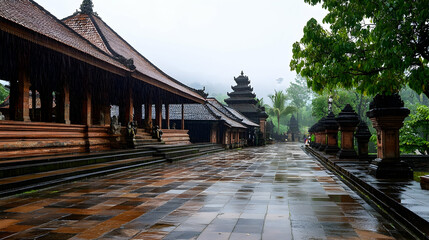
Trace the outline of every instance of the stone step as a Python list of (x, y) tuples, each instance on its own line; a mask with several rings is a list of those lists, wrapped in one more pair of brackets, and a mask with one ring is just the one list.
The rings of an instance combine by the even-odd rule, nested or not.
[(66, 182), (74, 181), (80, 179), (101, 175), (143, 166), (151, 164), (164, 162), (168, 160), (161, 157), (145, 156), (146, 157), (141, 157), (125, 159), (77, 167), (30, 174), (6, 178), (0, 179), (0, 184), (2, 187), (0, 191), (0, 197), (6, 196), (40, 188), (46, 187)]
[(148, 149), (141, 149), (137, 151), (128, 151), (108, 152), (96, 154), (92, 154), (77, 156), (58, 156), (49, 158), (27, 159), (20, 159), (20, 161), (15, 161), (0, 162), (0, 178), (4, 178), (49, 171), (76, 167), (119, 160), (133, 158), (152, 156), (155, 151)]
[(3, 174), (0, 180), (0, 197), (6, 196), (40, 188), (51, 186), (57, 184), (114, 172), (143, 166), (155, 163), (178, 161), (224, 150), (223, 145), (211, 144), (188, 144), (186, 145), (148, 145), (144, 148), (112, 151), (106, 152), (55, 156), (39, 157), (20, 159), (11, 159), (0, 162), (0, 170)]
[(180, 155), (174, 156), (168, 158), (169, 161), (177, 161), (181, 160), (188, 159), (204, 155), (218, 152), (226, 150), (225, 149), (221, 144), (220, 146), (214, 147), (206, 147), (198, 148), (198, 152), (190, 152), (184, 155)]

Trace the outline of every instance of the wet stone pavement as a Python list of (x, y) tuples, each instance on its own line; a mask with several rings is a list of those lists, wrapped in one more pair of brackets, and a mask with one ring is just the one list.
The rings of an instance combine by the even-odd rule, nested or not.
[(300, 144), (287, 143), (255, 148), (222, 152), (172, 164), (161, 164), (67, 184), (6, 198), (0, 199), (0, 239), (146, 239), (333, 239), (405, 239), (384, 219), (336, 177), (315, 160), (300, 149)]

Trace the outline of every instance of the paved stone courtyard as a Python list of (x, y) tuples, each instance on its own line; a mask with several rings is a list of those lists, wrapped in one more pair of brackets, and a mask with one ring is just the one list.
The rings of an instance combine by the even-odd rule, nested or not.
[(0, 199), (0, 239), (166, 239), (341, 239), (405, 239), (391, 225), (337, 178), (311, 157), (307, 156), (300, 148), (300, 144), (287, 143), (271, 145), (266, 147), (252, 148), (222, 152), (172, 164), (161, 164), (58, 186), (47, 189), (31, 192), (12, 197)]

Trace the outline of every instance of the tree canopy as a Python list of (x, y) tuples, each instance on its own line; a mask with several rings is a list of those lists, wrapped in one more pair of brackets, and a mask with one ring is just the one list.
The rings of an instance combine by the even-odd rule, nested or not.
[(276, 91), (276, 89), (274, 95), (270, 95), (269, 98), (271, 99), (273, 106), (268, 109), (268, 114), (276, 117), (277, 119), (278, 127), (277, 131), (280, 135), (280, 119), (296, 111), (296, 108), (292, 106), (286, 106), (286, 95), (282, 92), (284, 91)]
[(9, 90), (7, 89), (0, 83), (0, 103), (3, 103), (5, 99), (6, 99), (9, 94)]
[(80, 7), (81, 12), (87, 14), (93, 14), (93, 6), (94, 6), (92, 2), (92, 0), (83, 0), (83, 1)]
[(402, 152), (409, 153), (416, 153), (416, 149), (420, 154), (426, 155), (429, 154), (429, 107), (423, 105), (418, 106), (415, 114), (411, 114), (409, 119), (404, 122), (404, 127), (400, 131), (400, 147)]
[(304, 35), (301, 40), (293, 45), (293, 58), (290, 64), (291, 69), (308, 79), (308, 85), (317, 92), (321, 92), (325, 88), (334, 89), (338, 87), (353, 88), (370, 95), (380, 93), (391, 93), (396, 92), (407, 84), (415, 91), (429, 96), (429, 0), (406, 1), (388, 0), (347, 0), (343, 1), (333, 0), (303, 0), (313, 6), (322, 2), (322, 6), (330, 12), (324, 17), (324, 22), (329, 25), (329, 30), (324, 29), (315, 19), (310, 19), (304, 29)]

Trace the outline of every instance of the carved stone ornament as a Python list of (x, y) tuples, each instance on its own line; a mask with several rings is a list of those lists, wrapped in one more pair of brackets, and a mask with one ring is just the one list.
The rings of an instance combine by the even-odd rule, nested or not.
[(111, 121), (110, 128), (110, 132), (115, 135), (121, 134), (120, 133), (121, 125), (118, 121), (118, 120), (117, 116), (113, 116)]
[(130, 121), (127, 125), (127, 137), (131, 139), (134, 139), (137, 133), (137, 122), (135, 121)]
[(159, 140), (160, 141), (162, 141), (162, 136), (163, 132), (162, 131), (157, 124), (153, 129), (152, 133), (153, 137)]

